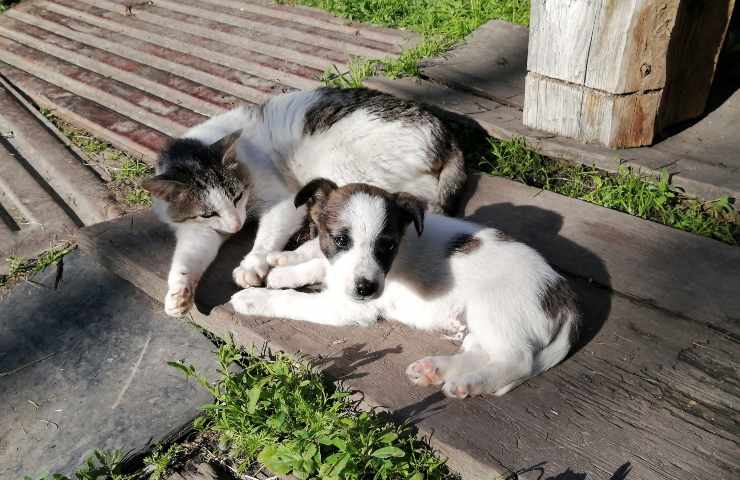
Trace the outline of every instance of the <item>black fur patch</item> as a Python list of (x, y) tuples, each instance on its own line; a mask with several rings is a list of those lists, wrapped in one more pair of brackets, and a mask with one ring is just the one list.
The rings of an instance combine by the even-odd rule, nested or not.
[(404, 100), (382, 92), (365, 88), (351, 89), (339, 89), (327, 87), (319, 88), (321, 96), (306, 113), (304, 127), (304, 135), (312, 135), (327, 130), (342, 119), (358, 110), (363, 110), (373, 116), (388, 121), (399, 121), (418, 124), (426, 124), (431, 129), (433, 140), (429, 146), (431, 158), (444, 162), (456, 146), (453, 135), (444, 122), (435, 113), (435, 109), (420, 103)]
[[(576, 296), (565, 278), (561, 278), (547, 286), (541, 297), (541, 307), (545, 313), (551, 320), (559, 323), (558, 328), (560, 328), (568, 316), (574, 315), (578, 315)], [(579, 333), (579, 322), (575, 321), (571, 327), (570, 336), (571, 345), (575, 345), (578, 339)]]
[(451, 239), (447, 246), (446, 252), (448, 257), (458, 254), (469, 254), (479, 249), (481, 245), (481, 239), (471, 234), (461, 234)]

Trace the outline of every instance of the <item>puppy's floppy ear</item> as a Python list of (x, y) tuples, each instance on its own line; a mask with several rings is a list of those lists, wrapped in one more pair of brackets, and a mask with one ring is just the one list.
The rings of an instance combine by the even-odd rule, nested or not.
[(168, 202), (171, 202), (187, 194), (189, 190), (188, 185), (173, 179), (164, 174), (160, 174), (147, 179), (142, 182), (141, 187), (148, 191), (154, 196)]
[(426, 202), (413, 195), (404, 192), (400, 192), (394, 195), (394, 200), (397, 205), (407, 217), (410, 222), (412, 221), (416, 230), (418, 235), (421, 236), (424, 228), (424, 220), (425, 212), (427, 207)]
[(332, 191), (337, 189), (339, 187), (333, 182), (325, 178), (317, 178), (312, 180), (301, 189), (296, 195), (294, 200), (294, 204), (297, 208), (304, 205), (310, 201), (315, 202), (326, 198)]
[(224, 165), (233, 164), (236, 162), (236, 145), (243, 131), (242, 128), (225, 136), (208, 147), (210, 152), (216, 157), (220, 157)]

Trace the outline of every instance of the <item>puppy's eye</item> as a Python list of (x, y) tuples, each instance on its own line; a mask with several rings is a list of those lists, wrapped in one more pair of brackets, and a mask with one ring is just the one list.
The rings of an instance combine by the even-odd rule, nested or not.
[(383, 251), (390, 252), (394, 251), (397, 245), (395, 241), (390, 239), (380, 239), (378, 242), (378, 247)]
[(344, 249), (348, 248), (349, 244), (349, 237), (344, 234), (340, 234), (334, 237), (334, 242), (336, 246), (340, 249)]
[(233, 201), (234, 205), (237, 205), (238, 203), (242, 198), (244, 194), (244, 191), (243, 191), (237, 195), (234, 199)]
[(210, 212), (202, 214), (201, 217), (203, 218), (207, 218), (218, 217), (219, 215), (218, 213), (214, 211), (215, 212)]

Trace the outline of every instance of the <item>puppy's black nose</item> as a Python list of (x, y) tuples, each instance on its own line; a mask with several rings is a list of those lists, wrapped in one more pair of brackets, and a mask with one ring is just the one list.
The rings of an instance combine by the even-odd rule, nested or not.
[(367, 279), (357, 279), (355, 289), (357, 295), (360, 297), (369, 297), (373, 295), (377, 292), (378, 288), (378, 284)]

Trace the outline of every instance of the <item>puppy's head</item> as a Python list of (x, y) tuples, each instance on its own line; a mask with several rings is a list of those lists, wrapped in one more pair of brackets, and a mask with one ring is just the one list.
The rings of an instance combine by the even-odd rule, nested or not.
[(413, 223), (418, 236), (422, 233), (426, 205), (423, 201), (407, 193), (393, 193), (365, 184), (351, 184), (341, 187), (326, 179), (315, 179), (307, 184), (295, 197), (296, 206), (307, 205), (310, 220), (317, 226), (321, 249), (332, 265), (326, 280), (329, 288), (340, 288), (356, 301), (372, 300), (380, 296), (383, 291), (385, 278), (397, 253), (398, 247), (408, 226)]

